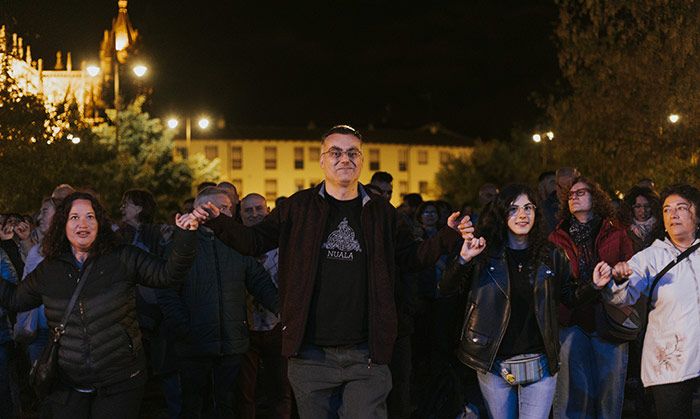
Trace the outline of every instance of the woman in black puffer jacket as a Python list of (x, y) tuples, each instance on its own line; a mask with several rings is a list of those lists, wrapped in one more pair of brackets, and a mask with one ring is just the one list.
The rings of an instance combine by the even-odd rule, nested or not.
[(52, 331), (60, 322), (77, 283), (86, 267), (92, 264), (84, 286), (65, 326), (65, 332), (60, 341), (58, 361), (59, 377), (46, 401), (45, 415), (57, 418), (136, 418), (146, 380), (145, 360), (135, 306), (135, 288), (137, 283), (152, 287), (169, 287), (183, 282), (194, 259), (196, 239), (194, 231), (183, 231), (197, 229), (197, 222), (189, 215), (176, 217), (177, 230), (172, 254), (166, 262), (134, 246), (119, 243), (104, 209), (95, 197), (86, 193), (76, 192), (66, 198), (57, 211), (43, 245), (44, 261), (17, 286), (0, 280), (0, 304), (10, 310), (25, 311), (44, 303), (49, 326)]
[(461, 362), (477, 371), (479, 383), (490, 417), (547, 417), (553, 400), (559, 361), (558, 304), (562, 302), (572, 304), (584, 294), (571, 286), (569, 263), (564, 253), (547, 241), (541, 226), (544, 220), (537, 208), (537, 195), (526, 185), (511, 184), (502, 189), (481, 218), (477, 232), (480, 237), (464, 242), (458, 257), (447, 269), (440, 284), (440, 293), (447, 294), (464, 291), (467, 295), (466, 313), (457, 355)]

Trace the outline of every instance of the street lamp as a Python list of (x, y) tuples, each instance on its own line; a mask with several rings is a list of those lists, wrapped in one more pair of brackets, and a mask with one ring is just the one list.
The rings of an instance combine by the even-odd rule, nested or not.
[[(120, 61), (115, 59), (114, 74), (114, 95), (115, 117), (115, 143), (118, 148), (119, 145), (119, 111), (121, 102), (120, 93), (119, 71), (120, 65)], [(148, 69), (145, 65), (139, 64), (132, 67), (133, 73), (139, 78), (143, 77), (146, 73)], [(122, 51), (117, 47), (117, 53)]]
[[(186, 152), (188, 161), (191, 153), (191, 145), (192, 135), (191, 118), (186, 116), (185, 121)], [(210, 120), (205, 116), (203, 116), (198, 119), (197, 123), (200, 129), (205, 130), (210, 126)], [(179, 123), (179, 119), (172, 117), (167, 120), (167, 124), (170, 129), (174, 129), (178, 127)]]
[(671, 114), (668, 116), (668, 120), (673, 124), (677, 123), (679, 121), (680, 117), (679, 115), (674, 113), (675, 114)]
[(141, 64), (140, 64), (133, 66), (132, 70), (136, 76), (140, 78), (144, 76), (146, 73), (148, 69), (145, 65)]
[(90, 77), (96, 77), (100, 72), (100, 67), (99, 67), (95, 65), (88, 65), (86, 69), (87, 72)]
[[(545, 138), (552, 142), (555, 136), (553, 131), (548, 131), (544, 133), (536, 133), (532, 135), (532, 140), (536, 143), (540, 143)], [(542, 149), (542, 163), (546, 168), (548, 157), (548, 153), (549, 153), (548, 149)]]
[(94, 79), (99, 75), (100, 71), (100, 67), (94, 64), (86, 67), (86, 71), (87, 73), (93, 81), (90, 82), (90, 98), (92, 110), (92, 115), (94, 121), (97, 117), (97, 111), (95, 102), (94, 91)]

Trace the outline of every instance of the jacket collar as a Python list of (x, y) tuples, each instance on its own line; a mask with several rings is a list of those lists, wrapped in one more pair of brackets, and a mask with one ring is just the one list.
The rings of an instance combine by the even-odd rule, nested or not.
[[(362, 198), (362, 206), (365, 206), (371, 199), (369, 195), (362, 184), (358, 182), (358, 187), (360, 195)], [(326, 198), (325, 180), (318, 185), (316, 187), (317, 192), (321, 197)]]

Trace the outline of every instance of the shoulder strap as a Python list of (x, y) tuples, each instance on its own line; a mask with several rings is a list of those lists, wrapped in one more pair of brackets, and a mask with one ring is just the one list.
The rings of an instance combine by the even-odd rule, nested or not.
[(53, 340), (54, 342), (58, 342), (65, 331), (65, 326), (70, 315), (75, 305), (88, 276), (94, 264), (94, 261), (91, 261), (85, 268), (83, 272), (80, 277), (76, 287), (67, 306), (60, 324), (54, 329)]
[(675, 258), (658, 273), (654, 278), (652, 282), (648, 296), (647, 303), (647, 313), (651, 312), (651, 302), (653, 293), (658, 283), (663, 276), (678, 263), (687, 257), (697, 249), (700, 247), (700, 241), (694, 245), (688, 248)]

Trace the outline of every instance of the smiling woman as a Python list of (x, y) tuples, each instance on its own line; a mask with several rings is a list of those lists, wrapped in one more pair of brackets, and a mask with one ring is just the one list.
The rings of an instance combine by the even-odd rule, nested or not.
[[(17, 286), (0, 280), (0, 305), (15, 311), (24, 311), (44, 304), (49, 327), (57, 339), (62, 335), (58, 355), (58, 379), (53, 384), (47, 401), (53, 417), (136, 418), (146, 377), (144, 352), (136, 316), (135, 288), (137, 283), (158, 288), (173, 286), (183, 281), (194, 258), (194, 231), (199, 226), (189, 215), (176, 217), (176, 223), (179, 228), (174, 240), (173, 251), (166, 262), (134, 246), (120, 244), (105, 211), (97, 199), (88, 193), (77, 192), (68, 196), (58, 207), (43, 245), (44, 261)], [(68, 313), (67, 322), (59, 327), (77, 283), (85, 281), (74, 312)]]
[(558, 343), (559, 335), (557, 308), (560, 302), (571, 305), (580, 297), (570, 284), (568, 263), (563, 253), (546, 240), (542, 227), (544, 221), (537, 206), (537, 193), (525, 185), (511, 184), (503, 188), (487, 208), (477, 229), (481, 237), (465, 241), (457, 258), (447, 270), (440, 284), (441, 293), (446, 294), (469, 290), (466, 313), (458, 355), (459, 360), (477, 371), (479, 384), (491, 417), (512, 417), (518, 414), (531, 417), (546, 417), (551, 408), (559, 363)]

